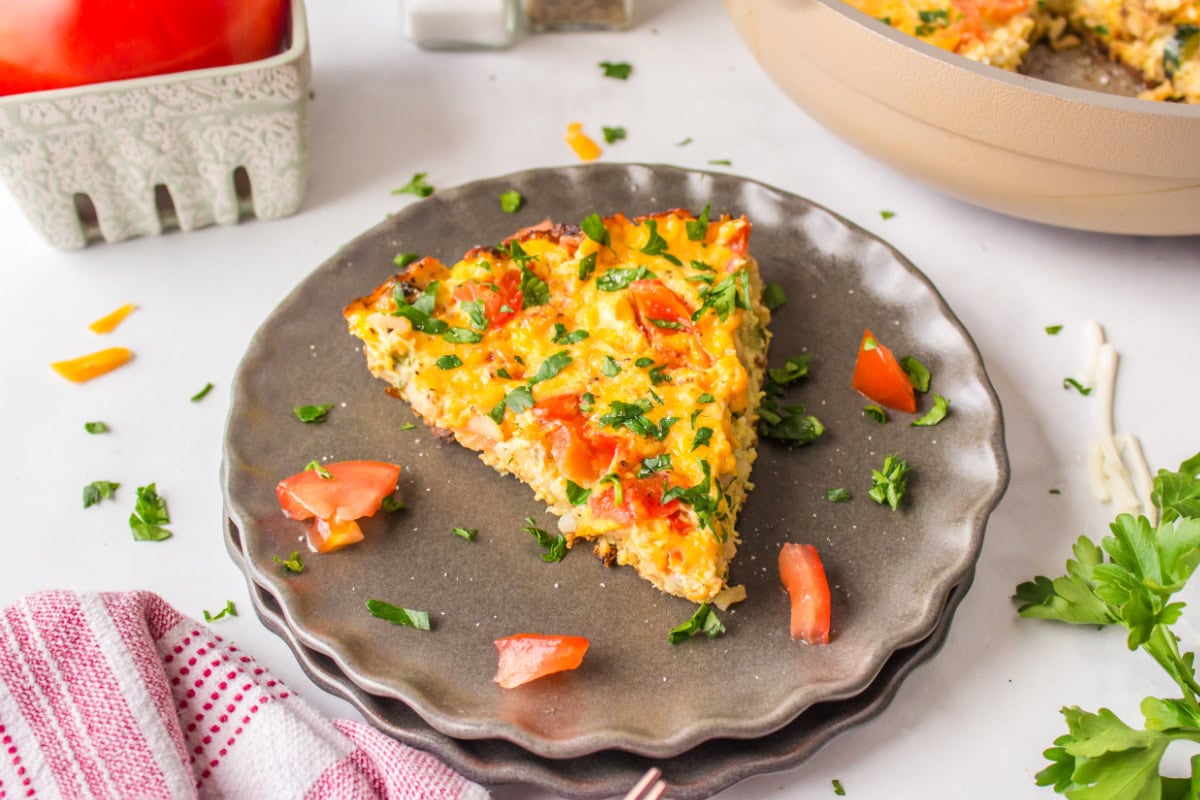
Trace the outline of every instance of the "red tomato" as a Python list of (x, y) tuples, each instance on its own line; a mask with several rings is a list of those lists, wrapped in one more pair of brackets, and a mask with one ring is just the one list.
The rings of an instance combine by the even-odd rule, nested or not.
[(309, 469), (280, 481), (276, 488), (276, 494), (285, 514), (291, 519), (306, 519), (314, 517), (329, 522), (345, 522), (373, 515), (380, 508), (383, 499), (394, 491), (400, 470), (398, 465), (376, 461), (347, 461), (323, 465), (331, 478), (324, 478), (314, 470)]
[(781, 580), (788, 592), (791, 601), (790, 638), (810, 644), (825, 644), (829, 642), (830, 619), (830, 592), (823, 565), (815, 548), (806, 544), (787, 543), (782, 546), (779, 557), (779, 570)]
[(627, 525), (636, 519), (670, 517), (675, 521), (675, 515), (681, 514), (680, 502), (674, 499), (663, 505), (662, 498), (670, 483), (664, 488), (664, 479), (660, 476), (640, 478), (626, 476), (621, 479), (621, 498), (619, 504), (616, 499), (616, 487), (609, 483), (592, 493), (589, 499), (589, 505), (594, 516), (605, 517)]
[(865, 330), (858, 354), (851, 387), (878, 404), (897, 410), (912, 413), (916, 411), (916, 402), (914, 388), (909, 378), (890, 350), (881, 344), (869, 330)]
[(460, 301), (481, 301), (484, 305), (484, 314), (491, 327), (501, 327), (523, 309), (523, 295), (520, 287), (521, 275), (518, 271), (508, 271), (495, 283), (470, 281), (455, 288), (452, 294), (454, 298)]
[(546, 440), (550, 443), (551, 454), (566, 477), (582, 485), (591, 484), (607, 473), (622, 440), (600, 433), (587, 424), (587, 420), (579, 409), (579, 395), (569, 394), (539, 400), (532, 411), (534, 416), (543, 421), (547, 429)]
[(656, 279), (643, 279), (630, 284), (629, 289), (637, 321), (651, 345), (669, 364), (676, 365), (690, 361), (694, 352), (706, 365), (711, 363), (711, 358), (700, 345), (699, 334), (691, 320), (691, 310), (672, 290)]
[(160, 0), (5, 0), (0, 20), (0, 95), (13, 94), (242, 63), (265, 58), (282, 51), (288, 22), (289, 0), (195, 0), (164, 2)]
[(548, 635), (532, 633), (521, 633), (497, 639), (494, 643), (499, 653), (499, 665), (494, 681), (504, 688), (513, 688), (552, 673), (575, 669), (580, 665), (590, 643), (586, 637)]

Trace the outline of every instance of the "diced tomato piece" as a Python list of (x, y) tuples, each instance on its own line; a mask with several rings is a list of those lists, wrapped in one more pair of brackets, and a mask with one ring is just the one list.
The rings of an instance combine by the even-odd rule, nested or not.
[(620, 502), (617, 501), (618, 489), (610, 482), (593, 492), (589, 499), (589, 506), (594, 516), (604, 517), (626, 525), (637, 519), (672, 517), (673, 527), (676, 515), (682, 515), (679, 500), (672, 500), (665, 504), (661, 503), (663, 495), (671, 486), (669, 479), (665, 485), (662, 476), (643, 478), (628, 476), (621, 478)]
[(692, 311), (672, 290), (656, 279), (643, 279), (630, 284), (630, 294), (637, 322), (652, 347), (671, 366), (691, 362), (694, 354), (706, 365), (711, 364), (711, 357), (701, 346), (699, 334), (691, 320)]
[(311, 550), (318, 553), (327, 553), (363, 540), (364, 536), (359, 524), (353, 520), (344, 521), (334, 520), (314, 519), (308, 534), (308, 543)]
[(567, 394), (539, 400), (532, 411), (533, 415), (544, 423), (548, 431), (546, 438), (550, 445), (552, 456), (567, 478), (581, 484), (589, 484), (606, 474), (621, 443), (619, 438), (603, 434), (591, 425), (579, 409), (579, 395)]
[(499, 656), (499, 666), (494, 681), (504, 688), (514, 688), (546, 675), (578, 668), (589, 646), (589, 641), (586, 637), (549, 635), (530, 633), (521, 633), (494, 640)]
[(851, 387), (878, 404), (900, 411), (911, 413), (916, 412), (916, 402), (914, 388), (908, 376), (890, 350), (881, 343), (869, 330), (865, 330), (858, 354)]
[(280, 481), (276, 488), (276, 494), (285, 514), (291, 519), (307, 519), (313, 517), (331, 522), (343, 522), (373, 515), (381, 506), (383, 499), (394, 491), (400, 472), (398, 465), (377, 461), (360, 460), (327, 464), (322, 467), (331, 477), (327, 478), (310, 469)]
[(782, 546), (779, 557), (779, 569), (781, 581), (788, 592), (791, 602), (790, 633), (792, 639), (811, 644), (825, 644), (829, 642), (830, 620), (830, 590), (823, 565), (815, 547), (805, 544), (786, 543)]
[(481, 301), (484, 305), (484, 314), (491, 327), (501, 327), (523, 309), (523, 295), (520, 287), (521, 275), (519, 271), (510, 270), (494, 282), (484, 282), (470, 281), (455, 288), (452, 294), (455, 299), (461, 301)]

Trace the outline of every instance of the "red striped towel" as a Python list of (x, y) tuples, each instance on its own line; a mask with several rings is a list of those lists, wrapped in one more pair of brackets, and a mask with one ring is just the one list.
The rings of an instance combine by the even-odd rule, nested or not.
[(363, 723), (325, 720), (242, 651), (149, 592), (86, 594), (45, 591), (20, 600), (0, 613), (0, 800), (23, 798), (104, 798), (137, 799), (216, 797), (264, 799), (287, 798), (485, 800), (489, 794), (428, 754), (405, 746)]

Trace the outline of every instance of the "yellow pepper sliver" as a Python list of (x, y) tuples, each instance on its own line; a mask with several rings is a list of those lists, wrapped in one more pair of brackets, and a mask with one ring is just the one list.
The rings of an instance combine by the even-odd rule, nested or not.
[(110, 313), (93, 322), (88, 326), (91, 331), (95, 333), (109, 333), (116, 329), (116, 327), (138, 307), (133, 304), (125, 304)]
[(111, 347), (73, 359), (50, 363), (50, 365), (60, 376), (79, 384), (104, 374), (124, 364), (132, 358), (132, 352), (125, 347)]
[(574, 151), (578, 158), (583, 161), (592, 161), (599, 157), (602, 151), (598, 144), (583, 132), (581, 123), (573, 122), (568, 125), (565, 141)]

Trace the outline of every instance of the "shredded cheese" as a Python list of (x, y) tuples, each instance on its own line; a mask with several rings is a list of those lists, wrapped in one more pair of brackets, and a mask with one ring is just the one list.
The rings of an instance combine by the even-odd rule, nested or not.
[(104, 334), (109, 333), (116, 329), (138, 306), (128, 303), (123, 305), (106, 315), (92, 322), (88, 327), (93, 333)]
[(581, 161), (591, 161), (596, 159), (600, 156), (602, 151), (598, 144), (583, 132), (581, 123), (573, 122), (568, 125), (565, 137), (565, 141), (572, 149)]
[(80, 383), (87, 381), (113, 370), (127, 362), (132, 358), (132, 352), (123, 347), (112, 347), (76, 358), (52, 363), (50, 365), (59, 375), (73, 382)]

